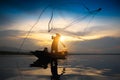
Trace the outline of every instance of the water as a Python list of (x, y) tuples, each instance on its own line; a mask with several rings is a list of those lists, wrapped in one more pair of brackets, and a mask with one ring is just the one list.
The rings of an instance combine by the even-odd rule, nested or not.
[[(65, 73), (61, 76), (61, 80), (120, 80), (120, 66), (119, 62), (120, 60), (120, 55), (69, 55), (67, 60), (64, 61), (62, 60), (59, 61), (59, 74), (61, 74), (63, 69), (64, 67), (65, 69)], [(30, 64), (37, 59), (36, 57), (29, 55), (0, 55), (0, 80), (50, 80), (51, 72), (49, 66), (47, 69), (37, 68), (29, 67), (29, 63)]]

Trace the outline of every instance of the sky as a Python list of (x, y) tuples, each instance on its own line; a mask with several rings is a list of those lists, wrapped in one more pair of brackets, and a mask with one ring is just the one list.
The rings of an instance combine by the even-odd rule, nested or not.
[[(21, 51), (27, 50), (28, 51), (35, 50), (39, 49), (40, 50), (44, 48), (44, 47), (48, 47), (50, 52), (50, 49), (52, 41), (51, 36), (56, 34), (54, 33), (60, 33), (62, 38), (62, 42), (66, 45), (68, 52), (73, 53), (120, 53), (120, 8), (120, 1), (118, 0), (65, 0), (15, 0), (0, 0), (0, 50), (15, 50), (19, 49), (24, 40), (24, 43), (22, 47), (21, 46)], [(63, 50), (64, 49), (59, 43), (59, 50)], [(49, 25), (51, 30), (49, 33), (48, 30), (48, 23)]]

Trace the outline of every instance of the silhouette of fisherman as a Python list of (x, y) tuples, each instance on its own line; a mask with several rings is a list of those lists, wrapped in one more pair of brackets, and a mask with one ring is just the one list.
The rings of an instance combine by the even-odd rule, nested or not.
[[(51, 80), (59, 80), (60, 75), (59, 77), (58, 73), (58, 68), (57, 70), (58, 62), (56, 57), (55, 59), (54, 55), (51, 60), (51, 70), (52, 76)], [(59, 33), (56, 33), (56, 36), (52, 36), (53, 42), (52, 43), (51, 50), (51, 54), (56, 54), (57, 56), (58, 52), (58, 44), (60, 40), (60, 36), (61, 37)], [(64, 46), (62, 42), (62, 44), (65, 48), (65, 44)]]
[(49, 52), (48, 54), (48, 48), (46, 46), (43, 51), (39, 51), (31, 52), (37, 57), (39, 58), (34, 62), (34, 63), (29, 66), (34, 67), (43, 67), (45, 70), (47, 68), (49, 63), (50, 63), (50, 57), (48, 56)]
[(56, 33), (56, 36), (52, 36), (53, 41), (52, 44), (51, 49), (51, 53), (57, 53), (58, 51), (58, 45), (60, 38), (60, 34)]
[(31, 52), (39, 59), (37, 60), (32, 64), (29, 66), (34, 67), (41, 67), (45, 69), (47, 68), (49, 63), (50, 63), (51, 71), (52, 75), (51, 80), (60, 80), (60, 75), (58, 75), (58, 69), (57, 65), (58, 67), (58, 62), (59, 56), (57, 57), (55, 56), (59, 55), (58, 49), (58, 45), (59, 41), (65, 48), (65, 45), (61, 42), (60, 41), (60, 37), (61, 37), (59, 33), (56, 33), (56, 36), (52, 36), (53, 41), (51, 47), (51, 53), (50, 55), (46, 46), (43, 51), (39, 51)]

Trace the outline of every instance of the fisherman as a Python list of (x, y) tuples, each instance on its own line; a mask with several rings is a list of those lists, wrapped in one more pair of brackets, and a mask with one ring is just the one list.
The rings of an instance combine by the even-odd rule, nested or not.
[[(51, 54), (57, 54), (58, 52), (58, 44), (60, 40), (60, 36), (61, 37), (59, 33), (56, 33), (56, 36), (52, 36), (53, 42), (52, 43), (51, 50)], [(57, 67), (58, 63), (57, 58), (54, 58), (54, 56), (51, 60), (51, 72), (54, 78), (58, 78), (59, 76), (58, 75), (58, 71)], [(62, 44), (63, 44), (63, 43), (62, 42)]]
[(47, 68), (49, 63), (50, 63), (50, 57), (47, 55), (49, 54), (48, 49), (46, 46), (43, 51), (38, 51), (32, 52), (38, 59), (32, 64), (29, 66), (34, 67), (43, 67), (45, 70)]
[(60, 38), (60, 34), (56, 33), (56, 36), (52, 36), (53, 41), (52, 44), (51, 49), (51, 53), (57, 53), (58, 51), (58, 45)]

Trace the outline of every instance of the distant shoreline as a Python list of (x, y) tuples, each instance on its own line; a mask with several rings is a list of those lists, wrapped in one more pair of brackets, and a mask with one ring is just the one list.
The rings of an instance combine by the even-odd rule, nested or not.
[(32, 53), (28, 52), (21, 52), (9, 51), (0, 51), (0, 55), (32, 55)]
[[(21, 52), (9, 51), (0, 51), (0, 55), (34, 55), (32, 53), (28, 52)], [(68, 55), (120, 55), (120, 53), (68, 53)]]

